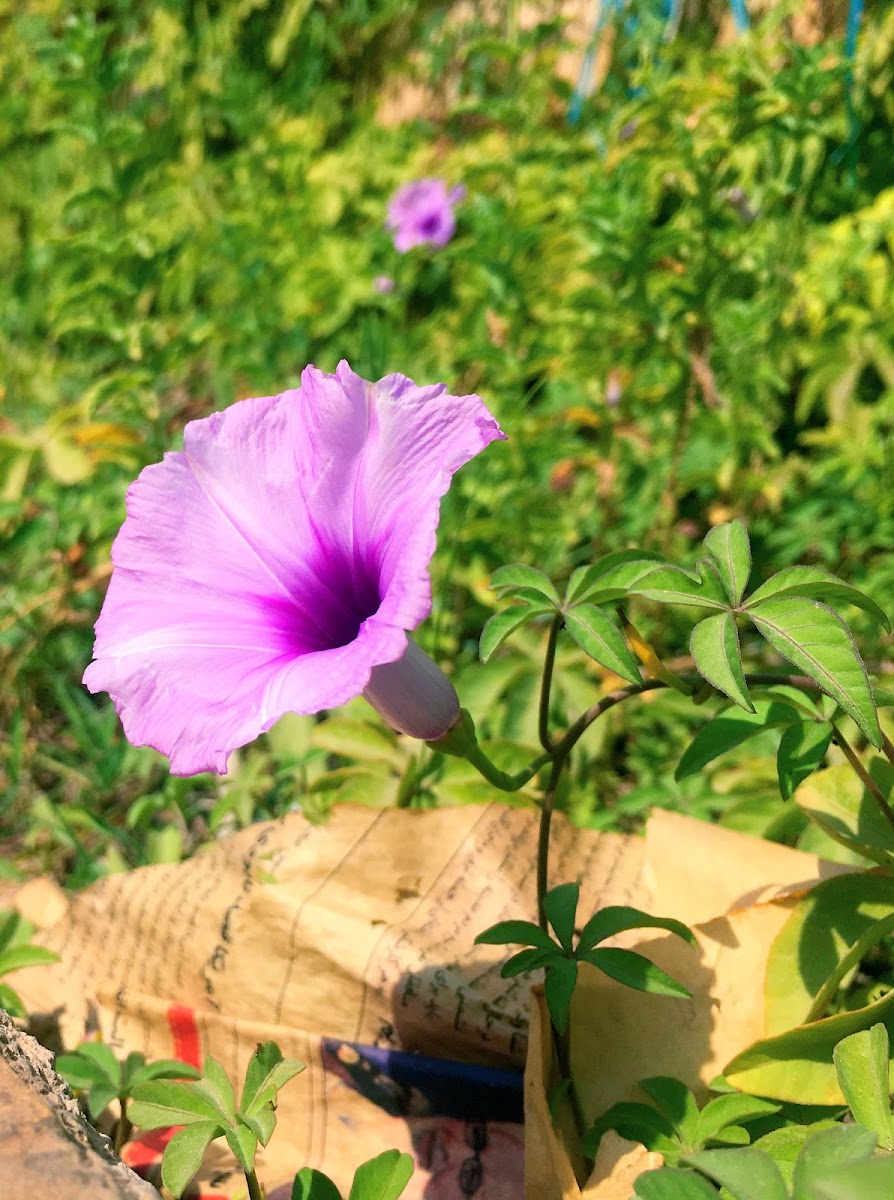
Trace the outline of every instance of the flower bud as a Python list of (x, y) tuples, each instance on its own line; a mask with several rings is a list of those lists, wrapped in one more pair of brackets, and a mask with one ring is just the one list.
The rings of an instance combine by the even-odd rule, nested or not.
[(444, 736), (462, 717), (457, 695), (451, 683), (438, 666), (414, 641), (408, 638), (406, 650), (399, 660), (374, 666), (368, 685), (363, 690), (363, 696), (390, 726), (400, 732), (424, 741), (435, 741)]

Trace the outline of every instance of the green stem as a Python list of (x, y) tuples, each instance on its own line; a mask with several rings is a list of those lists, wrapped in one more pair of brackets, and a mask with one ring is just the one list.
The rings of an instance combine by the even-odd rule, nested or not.
[(536, 870), (538, 923), (544, 931), (549, 932), (544, 901), (548, 888), (548, 868), (551, 822), (556, 792), (566, 757), (557, 757), (553, 761), (551, 771), (542, 802), (539, 826)]
[(248, 1192), (249, 1200), (263, 1200), (263, 1194), (256, 1174), (253, 1168), (247, 1168), (244, 1173), (248, 1188)]
[(844, 754), (852, 768), (858, 776), (867, 792), (873, 799), (882, 814), (894, 829), (894, 810), (853, 749), (833, 721), (832, 726), (834, 740)]
[(558, 637), (563, 621), (561, 614), (556, 614), (551, 624), (545, 656), (543, 675), (541, 686), (538, 722), (538, 732), (541, 745), (546, 754), (552, 754), (554, 747), (549, 732), (549, 709), (551, 688), (554, 669), (556, 649)]
[(583, 1138), (589, 1127), (585, 1119), (583, 1110), (571, 1070), (570, 1057), (571, 1038), (570, 1033), (570, 1022), (563, 1034), (560, 1034), (550, 1022), (560, 1079), (569, 1081), (567, 1094), (579, 1140)]

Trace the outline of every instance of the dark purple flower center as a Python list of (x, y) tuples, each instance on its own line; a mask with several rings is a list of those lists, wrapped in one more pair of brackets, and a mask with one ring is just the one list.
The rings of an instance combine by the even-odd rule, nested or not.
[(419, 228), (422, 234), (427, 237), (433, 237), (439, 232), (441, 224), (441, 217), (440, 213), (432, 213), (421, 221)]
[(377, 612), (382, 602), (379, 565), (356, 550), (348, 551), (341, 547), (321, 545), (312, 573), (296, 595), (290, 622), (296, 654), (339, 648), (354, 641), (364, 621)]

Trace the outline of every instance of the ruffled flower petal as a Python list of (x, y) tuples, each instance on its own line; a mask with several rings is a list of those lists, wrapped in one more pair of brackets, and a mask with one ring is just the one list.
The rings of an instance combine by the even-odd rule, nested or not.
[(130, 740), (168, 754), (175, 774), (225, 770), (229, 751), (250, 741), (288, 711), (307, 713), (337, 706), (365, 689), (375, 666), (400, 660), (407, 646), (406, 633), (430, 612), (428, 565), (434, 547), (439, 503), (454, 471), (501, 433), (479, 397), (447, 397), (442, 387), (420, 388), (401, 375), (368, 384), (342, 363), (334, 376), (307, 367), (300, 388), (274, 397), (248, 400), (186, 427), (183, 450), (144, 470), (128, 491), (126, 520), (113, 546), (114, 573), (96, 631), (94, 658), (84, 677), (88, 688), (110, 692)]

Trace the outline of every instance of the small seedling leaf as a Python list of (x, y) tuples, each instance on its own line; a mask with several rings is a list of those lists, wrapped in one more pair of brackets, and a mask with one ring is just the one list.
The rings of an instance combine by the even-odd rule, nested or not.
[(274, 1101), (279, 1090), (292, 1078), (303, 1070), (305, 1065), (297, 1059), (284, 1057), (276, 1043), (271, 1041), (259, 1045), (255, 1053), (249, 1061), (240, 1102), (241, 1112), (251, 1115), (260, 1109), (264, 1105)]
[(341, 1194), (335, 1184), (322, 1172), (312, 1168), (306, 1167), (301, 1169), (295, 1177), (291, 1196), (291, 1200), (342, 1200)]
[(557, 949), (556, 944), (550, 936), (537, 925), (532, 922), (521, 920), (511, 920), (497, 923), (476, 936), (475, 944), (499, 945), (504, 944), (515, 944), (538, 947), (542, 949)]
[(588, 1158), (594, 1159), (602, 1138), (607, 1130), (612, 1130), (628, 1140), (640, 1143), (648, 1149), (661, 1153), (667, 1157), (674, 1157), (680, 1150), (674, 1138), (674, 1126), (664, 1115), (649, 1105), (636, 1102), (622, 1101), (612, 1106), (599, 1117), (584, 1137), (581, 1144), (582, 1153)]
[(408, 1154), (393, 1149), (384, 1152), (360, 1166), (355, 1173), (348, 1200), (398, 1200), (413, 1174), (414, 1168), (413, 1158)]
[(634, 1183), (635, 1200), (717, 1200), (717, 1192), (704, 1178), (693, 1171), (670, 1168), (661, 1168), (657, 1170), (645, 1172), (638, 1176)]
[(553, 1025), (559, 1034), (564, 1034), (567, 1024), (571, 1000), (577, 980), (578, 962), (567, 958), (556, 958), (549, 966), (546, 972), (544, 987), (546, 1001)]
[(664, 929), (682, 938), (694, 946), (698, 945), (695, 936), (687, 926), (675, 919), (655, 917), (629, 906), (607, 906), (594, 914), (582, 929), (577, 948), (578, 954), (589, 950), (606, 939), (626, 930), (644, 928), (655, 928)]
[(633, 989), (659, 995), (690, 999), (691, 994), (686, 987), (676, 981), (654, 963), (634, 951), (617, 948), (598, 948), (581, 954), (580, 958), (595, 966), (605, 974), (622, 984)]
[(509, 978), (544, 967), (553, 959), (561, 956), (559, 949), (555, 944), (550, 950), (535, 948), (523, 950), (509, 958), (503, 965), (500, 973), (503, 978)]
[(552, 888), (544, 897), (543, 903), (546, 916), (564, 950), (571, 951), (579, 894), (579, 886), (575, 881)]
[(135, 1086), (128, 1114), (134, 1124), (145, 1130), (180, 1125), (194, 1124), (203, 1121), (213, 1121), (216, 1125), (220, 1124), (217, 1108), (194, 1090), (195, 1084), (159, 1080)]
[(223, 1133), (222, 1129), (212, 1121), (198, 1121), (177, 1132), (171, 1139), (165, 1149), (162, 1161), (162, 1181), (166, 1189), (178, 1200), (199, 1169), (208, 1147), (212, 1141)]
[(242, 1167), (243, 1171), (247, 1171), (253, 1169), (255, 1155), (257, 1150), (258, 1140), (254, 1132), (244, 1124), (239, 1124), (225, 1131), (225, 1138), (230, 1148)]
[(728, 1190), (735, 1200), (788, 1200), (788, 1192), (778, 1167), (763, 1151), (753, 1148), (727, 1150), (706, 1150), (687, 1156), (686, 1161)]

